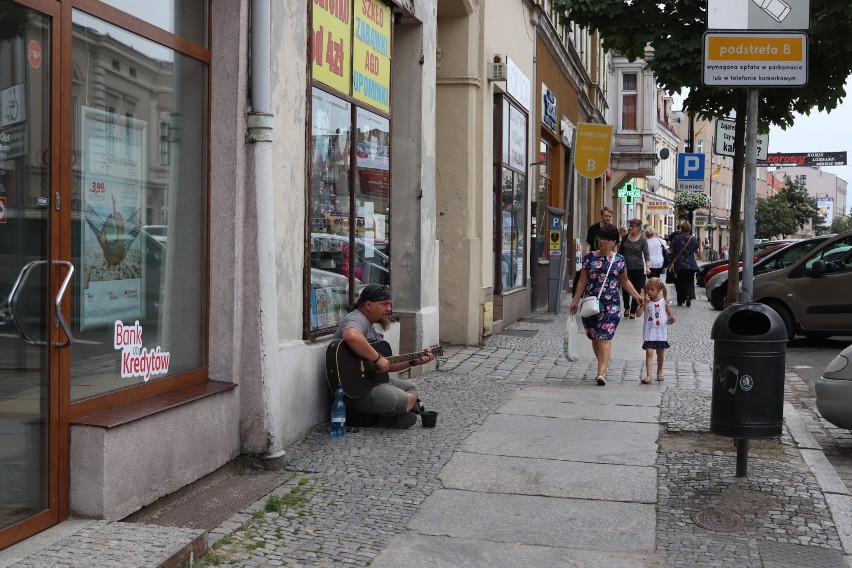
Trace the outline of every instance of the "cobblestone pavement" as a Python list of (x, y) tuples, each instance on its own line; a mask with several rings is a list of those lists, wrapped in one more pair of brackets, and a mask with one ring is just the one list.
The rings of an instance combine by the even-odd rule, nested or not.
[[(565, 315), (537, 314), (510, 327), (514, 331), (535, 331), (534, 337), (506, 334), (490, 337), (482, 347), (446, 347), (441, 369), (420, 379), (421, 399), (440, 413), (436, 430), (416, 427), (403, 431), (365, 428), (339, 439), (330, 438), (321, 425), (288, 451), (288, 465), (293, 477), (263, 502), (233, 518), (205, 560), (207, 566), (365, 566), (403, 529), (425, 498), (441, 486), (437, 476), (457, 446), (518, 389), (538, 384), (570, 386), (595, 380), (594, 360), (567, 363), (561, 355)], [(717, 314), (699, 299), (691, 308), (675, 308), (679, 319), (669, 355), (661, 414), (660, 450), (658, 454), (658, 503), (657, 552), (662, 562), (671, 566), (759, 566), (766, 558), (800, 559), (802, 563), (785, 565), (841, 566), (839, 537), (818, 486), (785, 428), (781, 440), (760, 441), (751, 448), (748, 478), (735, 478), (736, 454), (730, 439), (708, 434), (712, 344), (708, 333)], [(642, 357), (621, 358), (614, 353), (607, 381), (635, 381), (643, 372)], [(709, 519), (708, 529), (698, 525), (697, 519)]]

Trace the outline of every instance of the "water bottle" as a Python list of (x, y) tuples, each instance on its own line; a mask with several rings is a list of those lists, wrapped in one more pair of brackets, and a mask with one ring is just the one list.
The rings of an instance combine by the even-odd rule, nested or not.
[(334, 437), (344, 436), (345, 432), (346, 410), (344, 399), (344, 392), (342, 386), (338, 386), (335, 393), (335, 398), (331, 408), (330, 419), (330, 435)]

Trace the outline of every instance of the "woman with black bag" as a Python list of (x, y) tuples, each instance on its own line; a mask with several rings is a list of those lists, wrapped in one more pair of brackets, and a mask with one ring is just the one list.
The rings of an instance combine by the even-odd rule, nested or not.
[(696, 298), (695, 293), (695, 275), (698, 270), (696, 254), (700, 254), (701, 249), (697, 240), (691, 233), (691, 223), (684, 221), (680, 226), (680, 232), (673, 235), (671, 241), (671, 248), (673, 259), (667, 270), (674, 270), (675, 274), (674, 281), (678, 305), (681, 306), (685, 303), (687, 307), (691, 307), (691, 301)]

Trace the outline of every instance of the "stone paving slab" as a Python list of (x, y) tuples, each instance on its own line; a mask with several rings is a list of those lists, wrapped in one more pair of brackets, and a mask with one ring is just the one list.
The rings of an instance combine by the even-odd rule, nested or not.
[(181, 562), (194, 561), (206, 552), (205, 530), (124, 523), (99, 520), (85, 525), (14, 564), (15, 567), (40, 568), (70, 567), (77, 568), (157, 568), (163, 565), (174, 566)]
[(651, 390), (648, 385), (641, 385), (637, 383), (620, 385), (616, 384), (612, 385), (608, 383), (606, 387), (600, 387), (596, 385), (575, 385), (570, 388), (560, 387), (544, 387), (519, 391), (512, 400), (538, 400), (582, 404), (636, 406), (658, 409), (661, 398), (661, 391), (655, 389)]
[(497, 411), (501, 414), (535, 416), (555, 418), (570, 418), (592, 420), (643, 423), (659, 424), (659, 409), (654, 407), (620, 407), (617, 413), (608, 412), (606, 405), (592, 405), (570, 402), (555, 402), (539, 400), (511, 400)]
[[(655, 424), (633, 423), (598, 420), (568, 419), (495, 414), (488, 417), (482, 426), (460, 445), (459, 450), (467, 452), (511, 456), (643, 466), (653, 466), (656, 457), (659, 426)], [(595, 440), (607, 440), (606, 445), (596, 444)]]
[(663, 564), (652, 553), (636, 553), (632, 554), (517, 544), (508, 544), (468, 539), (408, 534), (395, 537), (371, 564), (371, 568), (396, 568), (413, 565), (434, 568), (478, 568), (484, 566), (492, 568), (505, 568), (555, 566), (571, 568), (663, 568)]
[(445, 488), (481, 492), (548, 496), (555, 497), (647, 503), (656, 503), (657, 491), (657, 468), (617, 465), (558, 461), (554, 460), (485, 455), (462, 452), (456, 452), (439, 475)]
[(488, 541), (618, 552), (654, 552), (656, 517), (654, 505), (577, 499), (563, 499), (532, 496), (494, 494), (443, 489), (437, 491), (427, 498), (407, 527), (422, 534)]

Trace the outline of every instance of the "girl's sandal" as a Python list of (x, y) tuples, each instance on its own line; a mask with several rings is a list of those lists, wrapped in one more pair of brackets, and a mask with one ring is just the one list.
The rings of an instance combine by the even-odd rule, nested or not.
[[(664, 377), (662, 373), (658, 374), (656, 380), (661, 382), (664, 381)], [(650, 383), (650, 378), (649, 381)]]
[(651, 384), (651, 379), (649, 376), (647, 376), (643, 378), (640, 380), (641, 384)]
[(606, 385), (606, 381), (605, 377), (601, 376), (597, 376), (596, 379), (597, 385), (602, 386)]

